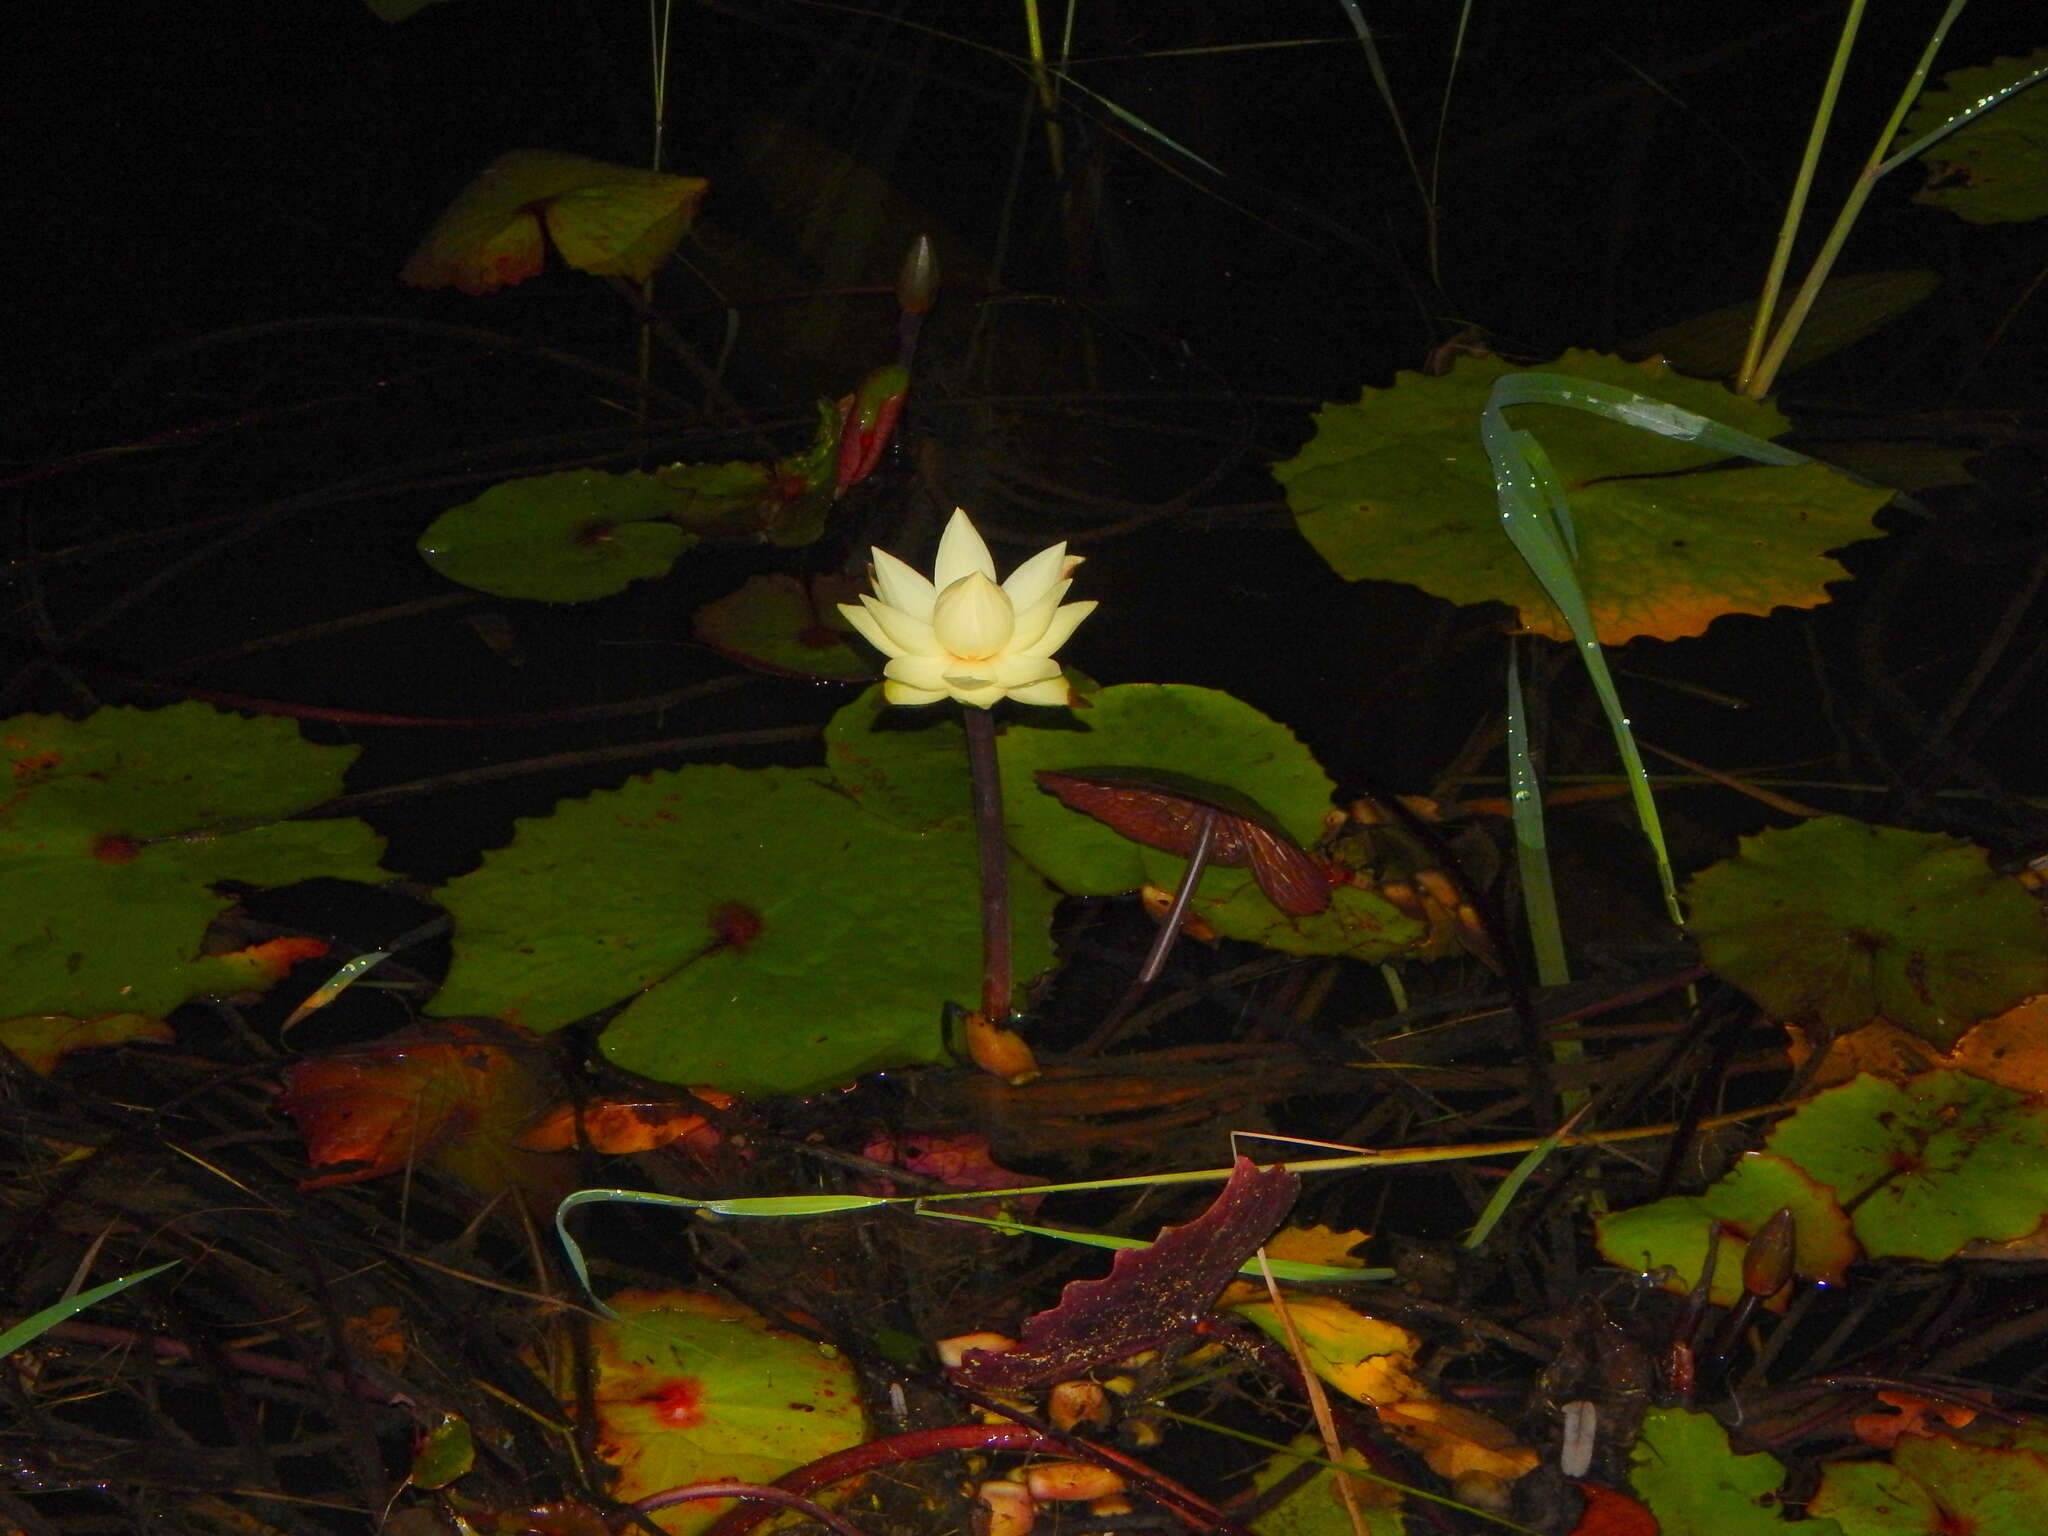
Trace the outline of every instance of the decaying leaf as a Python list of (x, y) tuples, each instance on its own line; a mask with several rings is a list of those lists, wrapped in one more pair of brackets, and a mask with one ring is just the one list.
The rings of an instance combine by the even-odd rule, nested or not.
[(983, 1390), (1014, 1391), (1073, 1377), (1126, 1358), (1181, 1334), (1204, 1316), (1231, 1277), (1278, 1224), (1295, 1198), (1298, 1177), (1281, 1167), (1262, 1169), (1239, 1157), (1232, 1176), (1206, 1211), (1186, 1224), (1165, 1229), (1150, 1247), (1117, 1252), (1108, 1276), (1068, 1283), (1057, 1306), (1026, 1319), (1017, 1350), (998, 1355), (971, 1351), (953, 1374), (965, 1384)]

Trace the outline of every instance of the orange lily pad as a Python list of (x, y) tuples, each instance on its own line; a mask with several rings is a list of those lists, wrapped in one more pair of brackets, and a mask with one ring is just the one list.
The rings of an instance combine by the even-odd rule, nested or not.
[(302, 1060), (288, 1069), (278, 1108), (297, 1123), (315, 1171), (299, 1185), (305, 1191), (360, 1182), (403, 1170), (431, 1157), (442, 1170), (487, 1193), (522, 1186), (543, 1194), (565, 1187), (565, 1175), (546, 1160), (513, 1151), (511, 1137), (537, 1110), (540, 1097), (531, 1071), (508, 1044), (490, 1040), (471, 1026), (451, 1022), (428, 1031), (407, 1029), (372, 1046)]
[[(553, 1152), (577, 1147), (579, 1120), (584, 1142), (595, 1151), (606, 1154), (631, 1154), (659, 1149), (704, 1130), (708, 1123), (696, 1104), (600, 1098), (583, 1102), (556, 1105), (514, 1138), (513, 1144), (526, 1151)], [(696, 1098), (723, 1110), (738, 1102), (736, 1096), (708, 1087), (692, 1087)]]

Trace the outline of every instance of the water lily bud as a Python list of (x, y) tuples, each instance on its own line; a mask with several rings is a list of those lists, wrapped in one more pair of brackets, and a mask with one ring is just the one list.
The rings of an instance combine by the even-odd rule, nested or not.
[(919, 233), (911, 243), (899, 272), (896, 292), (900, 310), (905, 314), (922, 315), (929, 312), (936, 300), (939, 284), (938, 267), (933, 243), (929, 234)]
[(969, 1350), (980, 1350), (990, 1354), (1004, 1354), (1017, 1348), (1017, 1340), (992, 1332), (976, 1332), (940, 1340), (933, 1347), (943, 1366), (950, 1369), (960, 1366)]
[(986, 661), (1000, 652), (1010, 639), (1016, 625), (1010, 600), (1001, 587), (979, 571), (971, 571), (937, 595), (932, 620), (934, 634), (939, 644), (963, 662)]
[(1076, 1461), (1038, 1462), (1026, 1471), (1026, 1485), (1032, 1497), (1041, 1502), (1087, 1500), (1111, 1496), (1122, 1491), (1126, 1485), (1121, 1476), (1111, 1469), (1092, 1462)]
[(1780, 1207), (1754, 1234), (1745, 1252), (1742, 1273), (1743, 1289), (1751, 1295), (1765, 1299), (1774, 1294), (1792, 1278), (1796, 1262), (1797, 1238), (1795, 1221), (1791, 1207)]
[(1028, 1489), (1022, 1484), (1007, 1480), (991, 1480), (980, 1485), (975, 1496), (982, 1508), (976, 1511), (975, 1526), (979, 1536), (1028, 1536), (1036, 1521), (1036, 1506)]
[(1080, 1424), (1106, 1425), (1111, 1421), (1112, 1413), (1106, 1392), (1102, 1384), (1086, 1380), (1071, 1380), (1057, 1383), (1050, 1390), (1047, 1409), (1048, 1419), (1057, 1430), (1068, 1431)]

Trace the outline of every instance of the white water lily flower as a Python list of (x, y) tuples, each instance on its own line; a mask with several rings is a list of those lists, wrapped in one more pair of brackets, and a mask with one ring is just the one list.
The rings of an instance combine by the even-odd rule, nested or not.
[(989, 551), (964, 510), (956, 510), (943, 533), (930, 580), (889, 553), (874, 547), (870, 578), (876, 594), (861, 596), (861, 606), (839, 605), (845, 618), (886, 657), (884, 694), (889, 704), (925, 705), (949, 698), (985, 710), (1006, 697), (1026, 704), (1060, 706), (1069, 703), (1069, 688), (1053, 655), (1096, 606), (1094, 600), (1062, 605), (1081, 557), (1067, 555), (1064, 543), (1047, 548), (1022, 564), (999, 586)]

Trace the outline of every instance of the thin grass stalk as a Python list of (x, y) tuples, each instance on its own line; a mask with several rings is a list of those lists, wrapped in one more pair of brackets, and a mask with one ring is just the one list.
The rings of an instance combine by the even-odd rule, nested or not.
[(1065, 181), (1063, 135), (1057, 118), (1057, 99), (1047, 65), (1044, 33), (1037, 0), (1024, 0), (1024, 14), (1027, 31), (1031, 80), (1043, 120), (1050, 168), (1056, 183)]
[[(1950, 0), (1851, 189), (1806, 277), (1755, 370), (1738, 379), (1737, 390), (1754, 399), (1767, 395), (1878, 178), (1902, 162), (1902, 156), (1885, 157), (1886, 151), (1920, 93), (1939, 48), (1968, 0)], [(1992, 104), (1983, 102), (1942, 127), (1941, 133), (1949, 132)]]
[(1778, 307), (1796, 236), (1810, 195), (1814, 174), (1824, 145), (1865, 8), (1865, 0), (1852, 0), (1843, 25), (1780, 230), (1737, 377), (1741, 388), (1754, 375)]

